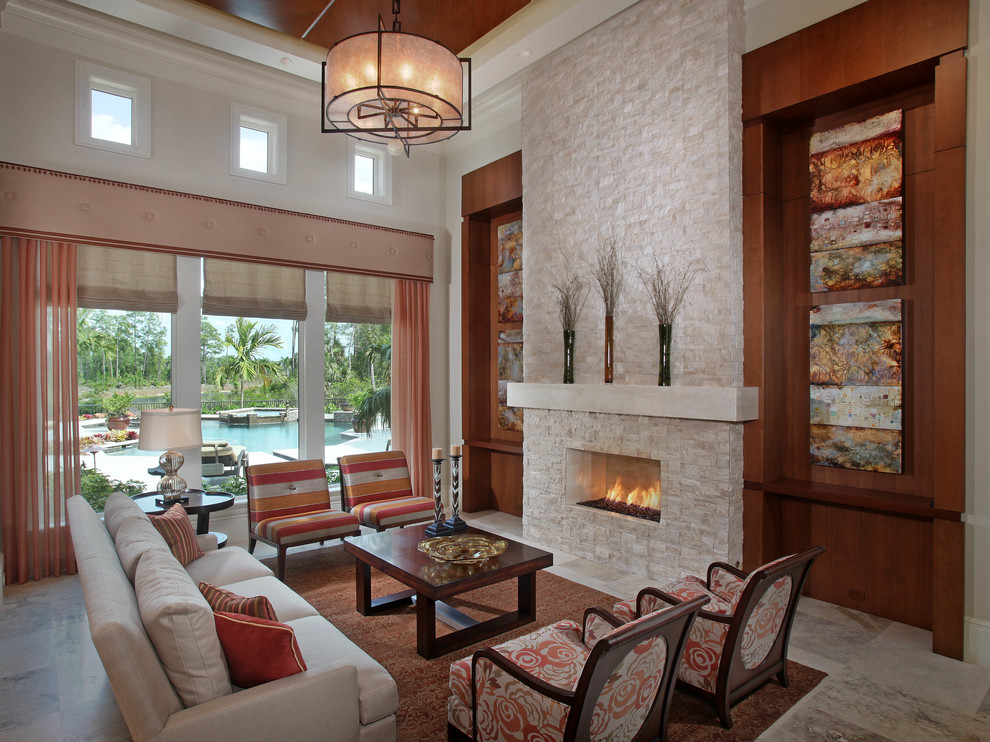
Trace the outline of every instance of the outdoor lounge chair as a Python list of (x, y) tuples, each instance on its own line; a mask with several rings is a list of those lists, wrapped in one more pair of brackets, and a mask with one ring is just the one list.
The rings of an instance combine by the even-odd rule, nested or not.
[(246, 447), (237, 445), (231, 445), (227, 440), (212, 440), (203, 442), (201, 449), (202, 469), (202, 476), (208, 477), (231, 476), (240, 476), (246, 463)]

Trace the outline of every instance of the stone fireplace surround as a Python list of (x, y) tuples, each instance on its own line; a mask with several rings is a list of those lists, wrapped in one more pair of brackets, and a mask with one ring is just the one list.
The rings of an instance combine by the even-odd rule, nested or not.
[[(703, 574), (711, 560), (740, 561), (742, 553), (742, 421), (755, 418), (758, 402), (756, 389), (719, 389), (699, 387), (659, 388), (613, 385), (604, 396), (614, 398), (614, 405), (601, 405), (601, 395), (583, 395), (581, 385), (561, 391), (551, 384), (510, 384), (509, 403), (525, 406), (526, 423), (523, 524), (525, 535), (572, 554), (653, 578), (661, 585), (686, 573)], [(566, 452), (568, 448), (661, 460), (662, 519), (659, 523), (568, 504), (566, 493)], [(693, 419), (689, 416), (716, 414), (710, 404), (702, 401), (693, 413), (691, 403), (678, 404), (680, 416), (668, 416), (619, 414), (606, 408), (624, 408), (623, 399), (644, 397), (704, 400), (721, 395), (734, 401), (717, 412), (723, 419)], [(601, 412), (578, 409), (546, 409), (540, 400), (566, 394), (559, 402), (574, 407), (601, 407)]]
[[(753, 419), (755, 390), (743, 390), (743, 361), (741, 52), (744, 46), (743, 4), (737, 0), (643, 0), (530, 66), (522, 77), (523, 291), (525, 306), (523, 362), (526, 383), (509, 386), (509, 405), (524, 405), (523, 482), (523, 534), (569, 553), (663, 581), (704, 570), (715, 558), (735, 562), (742, 557), (743, 420)], [(674, 322), (672, 388), (657, 388), (657, 322), (635, 270), (625, 267), (626, 285), (616, 310), (615, 385), (601, 384), (604, 314), (601, 300), (593, 291), (577, 323), (574, 390), (560, 390), (563, 340), (551, 283), (569, 269), (587, 277), (603, 240), (611, 236), (622, 246), (624, 263), (642, 266), (654, 255), (700, 268)], [(565, 504), (565, 455), (568, 448), (656, 458), (662, 462), (662, 520), (658, 523)], [(514, 402), (514, 392), (533, 386), (533, 399)], [(584, 386), (585, 402), (567, 397)], [(709, 404), (717, 400), (720, 412), (710, 415)]]

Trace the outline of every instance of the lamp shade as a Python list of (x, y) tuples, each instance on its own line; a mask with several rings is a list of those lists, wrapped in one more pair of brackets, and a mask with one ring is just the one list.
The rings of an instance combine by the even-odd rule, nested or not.
[(202, 442), (201, 421), (200, 409), (188, 408), (169, 408), (171, 409), (145, 410), (140, 414), (140, 430), (137, 448), (143, 450), (161, 451), (201, 446)]
[(440, 44), (413, 34), (382, 31), (354, 35), (339, 42), (330, 49), (326, 60), (324, 85), (325, 119), (335, 130), (343, 131), (359, 139), (387, 143), (399, 137), (411, 144), (424, 144), (443, 140), (466, 128), (462, 111), (465, 66), (454, 54)]

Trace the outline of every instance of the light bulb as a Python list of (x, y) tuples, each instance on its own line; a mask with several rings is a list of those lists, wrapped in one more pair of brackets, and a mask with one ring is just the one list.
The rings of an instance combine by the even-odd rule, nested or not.
[(388, 142), (387, 148), (389, 153), (393, 156), (397, 156), (404, 153), (404, 148), (403, 143), (400, 138), (395, 138)]

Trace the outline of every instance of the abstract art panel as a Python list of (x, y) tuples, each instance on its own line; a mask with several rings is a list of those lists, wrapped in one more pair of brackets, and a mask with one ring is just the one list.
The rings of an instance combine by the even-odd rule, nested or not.
[(844, 290), (857, 288), (886, 286), (903, 283), (903, 267), (901, 242), (887, 242), (878, 244), (812, 253), (811, 258), (811, 288), (813, 292)]
[(521, 322), (523, 318), (522, 275), (521, 270), (505, 273), (499, 273), (498, 278), (498, 316), (497, 321), (501, 323)]
[(846, 290), (903, 284), (902, 244), (903, 138), (903, 111), (897, 110), (860, 122), (814, 134), (810, 141), (810, 176), (811, 244), (810, 287), (813, 292)]
[(810, 315), (810, 413), (811, 433), (810, 450), (812, 463), (826, 466), (893, 473), (901, 473), (902, 405), (901, 395), (902, 371), (902, 300), (835, 304), (811, 307)]
[(900, 473), (902, 464), (902, 439), (900, 431), (820, 425), (811, 425), (811, 461), (815, 464), (832, 467), (889, 473)]
[(519, 322), (523, 321), (522, 270), (522, 220), (517, 220), (497, 227), (497, 252), (498, 300), (497, 321), (502, 323)]
[(507, 330), (498, 332), (497, 341), (498, 375), (497, 390), (497, 418), (499, 429), (522, 432), (523, 409), (507, 406), (507, 385), (509, 381), (523, 382), (523, 335), (522, 330)]

